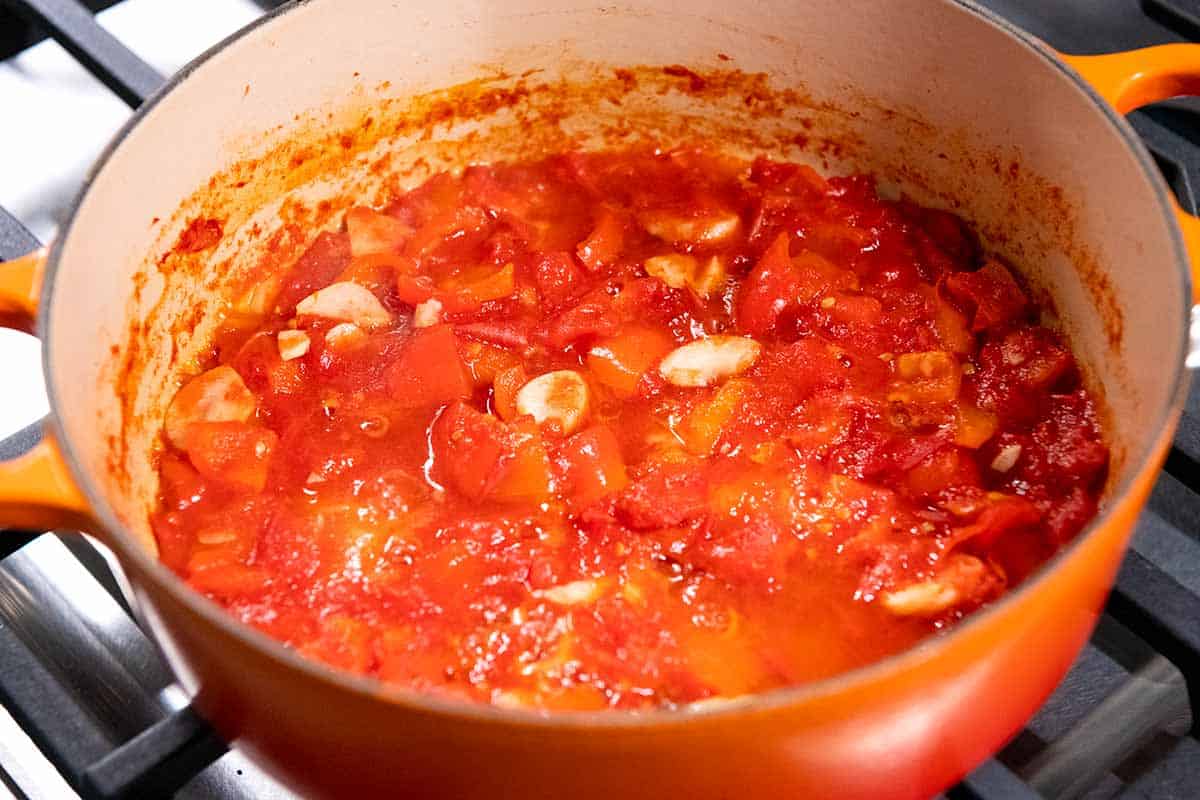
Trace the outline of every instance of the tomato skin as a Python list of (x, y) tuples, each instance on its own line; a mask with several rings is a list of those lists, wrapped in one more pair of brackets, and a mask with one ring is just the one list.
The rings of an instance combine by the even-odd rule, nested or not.
[(576, 304), (566, 310), (550, 321), (539, 333), (539, 338), (554, 348), (562, 348), (581, 340), (585, 340), (593, 337), (614, 335), (619, 327), (620, 319), (615, 311), (613, 299), (607, 291), (596, 290), (586, 295)]
[(759, 259), (742, 286), (738, 299), (737, 316), (739, 330), (755, 337), (768, 337), (773, 333), (781, 313), (793, 302), (800, 292), (800, 287), (789, 257), (789, 238), (787, 234), (779, 234)]
[[(251, 336), (239, 350), (230, 363), (243, 379), (248, 387), (271, 401), (278, 401), (303, 393), (304, 379), (307, 368), (302, 360), (283, 362), (279, 355), (277, 337), (263, 332), (258, 332)], [(275, 409), (285, 404), (280, 402), (266, 402), (265, 407)]]
[(404, 407), (423, 407), (440, 405), (472, 395), (473, 387), (471, 377), (459, 354), (457, 338), (451, 326), (440, 324), (416, 331), (406, 343), (398, 359), (388, 370), (386, 376), (387, 388), (391, 396)]
[(576, 252), (579, 259), (590, 271), (595, 272), (616, 262), (622, 252), (626, 236), (626, 222), (620, 214), (606, 206), (602, 206), (597, 214), (592, 230), (587, 238), (578, 244)]
[(1085, 527), (1097, 515), (1098, 503), (1094, 495), (1081, 486), (1074, 486), (1064, 498), (1057, 500), (1047, 514), (1045, 521), (1055, 544), (1060, 545), (1067, 543)]
[(581, 507), (588, 506), (606, 495), (621, 491), (629, 483), (618, 440), (607, 426), (594, 426), (570, 437), (560, 445), (559, 454), (565, 464), (566, 479), (575, 503)]
[(429, 255), (449, 236), (456, 232), (477, 230), (487, 224), (487, 215), (481, 206), (464, 203), (464, 190), (460, 182), (445, 174), (438, 174), (403, 199), (396, 210), (396, 217), (411, 223), (415, 230), (405, 244), (404, 254), (414, 257)]
[(512, 350), (524, 348), (528, 344), (530, 335), (528, 325), (519, 319), (511, 321), (486, 321), (458, 324), (454, 325), (457, 333), (466, 337)]
[(368, 288), (386, 305), (390, 302), (393, 296), (400, 300), (399, 293), (393, 290), (394, 277), (397, 269), (396, 262), (403, 257), (388, 252), (374, 252), (363, 256), (353, 258), (342, 272), (336, 277), (334, 282), (352, 282)]
[(1034, 428), (1031, 436), (1024, 440), (1023, 457), (1018, 462), (1012, 477), (1040, 484), (1052, 482), (1072, 487), (1093, 488), (1105, 475), (1109, 459), (1108, 448), (1091, 432), (1096, 429), (1093, 412), (1082, 391), (1063, 395), (1051, 395), (1045, 417)]
[(801, 546), (792, 531), (767, 514), (757, 513), (732, 528), (705, 541), (696, 548), (696, 562), (717, 576), (739, 587), (756, 591), (770, 590), (771, 585), (785, 578), (788, 563)]
[(995, 260), (988, 262), (976, 272), (959, 272), (949, 275), (945, 280), (946, 289), (959, 300), (975, 308), (972, 331), (977, 332), (1000, 327), (1018, 318), (1024, 313), (1027, 302), (1025, 295), (1008, 270)]
[(492, 168), (482, 165), (472, 165), (463, 171), (463, 186), (468, 199), (490, 210), (521, 216), (528, 214), (530, 210), (530, 204), (526, 199), (503, 183)]
[(1037, 524), (1042, 518), (1042, 512), (1031, 502), (1023, 498), (1012, 496), (1008, 496), (987, 506), (973, 523), (953, 530), (950, 540), (955, 547), (969, 543), (972, 549), (982, 552), (993, 546), (997, 539), (1012, 530)]
[(442, 303), (444, 311), (452, 314), (472, 311), (489, 302), (509, 297), (515, 292), (515, 271), (511, 262), (498, 269), (486, 269), (483, 274), (475, 274), (465, 279), (458, 279), (440, 288), (432, 295)]
[(816, 223), (805, 230), (803, 244), (806, 250), (825, 259), (832, 264), (848, 265), (855, 261), (861, 253), (872, 250), (876, 245), (876, 238), (870, 230), (864, 230), (851, 224), (831, 223)]
[[(848, 371), (839, 360), (833, 345), (820, 337), (808, 337), (783, 346), (770, 360), (765, 360), (761, 368), (771, 376), (773, 384), (777, 382), (781, 389), (787, 390), (788, 401), (800, 402), (815, 393), (824, 389), (845, 385), (850, 376)], [(858, 363), (856, 358), (851, 365)], [(869, 364), (866, 358), (862, 361)]]
[(967, 394), (979, 406), (996, 414), (1004, 426), (1023, 426), (1035, 422), (1045, 411), (1047, 392), (1059, 382), (1069, 378), (1074, 369), (1073, 359), (1051, 332), (1041, 329), (1021, 329), (987, 341), (978, 353), (978, 372), (967, 382)]
[(265, 487), (272, 454), (278, 442), (278, 437), (272, 430), (256, 425), (238, 422), (192, 422), (187, 431), (187, 454), (198, 473), (209, 480), (252, 491), (260, 491)]

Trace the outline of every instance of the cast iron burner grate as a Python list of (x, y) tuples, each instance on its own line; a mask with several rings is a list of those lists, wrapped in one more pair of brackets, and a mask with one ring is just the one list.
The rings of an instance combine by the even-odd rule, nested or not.
[[(1200, 798), (1200, 562), (1200, 389), (1195, 378), (1185, 414), (1163, 473), (1144, 512), (1100, 626), (1065, 680), (1039, 713), (1006, 748), (945, 794), (948, 800), (1034, 800), (1038, 798)], [(228, 748), (190, 709), (155, 648), (131, 619), (102, 554), (78, 535), (5, 533), (0, 542), (0, 702), (76, 793), (89, 800), (177, 796), (234, 798), (279, 795), (279, 790), (218, 759)], [(1200, 0), (985, 0), (984, 5), (1066, 52), (1104, 52), (1172, 41), (1200, 40)], [(163, 78), (94, 22), (91, 11), (114, 3), (67, 0), (0, 0), (0, 58), (50, 35), (132, 108), (160, 86)], [(1200, 100), (1178, 99), (1129, 115), (1185, 208), (1196, 213), (1200, 190)], [(22, 224), (0, 207), (0, 260), (16, 257), (38, 245)], [(40, 426), (32, 426), (0, 444), (0, 457), (11, 457), (37, 441)], [(0, 789), (21, 790), (0, 774)], [(264, 10), (279, 3), (261, 0)]]

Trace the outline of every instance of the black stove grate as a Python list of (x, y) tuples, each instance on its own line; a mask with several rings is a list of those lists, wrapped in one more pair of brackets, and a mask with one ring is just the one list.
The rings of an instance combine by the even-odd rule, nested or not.
[[(1195, 381), (1165, 472), (1154, 490), (1098, 630), (1062, 685), (1030, 724), (1000, 753), (946, 793), (948, 800), (1035, 800), (1039, 798), (1200, 798), (1200, 543), (1200, 390)], [(186, 785), (181, 797), (252, 797), (255, 791), (207, 768), (227, 747), (182, 701), (158, 652), (125, 612), (100, 553), (79, 536), (5, 534), (0, 569), (0, 618), (0, 702), (82, 797), (97, 800), (170, 796)], [(1200, 40), (1200, 0), (986, 0), (983, 4), (1068, 53), (1103, 52), (1174, 41)], [(138, 105), (161, 84), (162, 77), (96, 24), (90, 12), (114, 3), (71, 0), (0, 0), (0, 58), (49, 34), (131, 107)], [(1200, 101), (1179, 98), (1129, 115), (1185, 208), (1195, 213), (1200, 195)], [(0, 207), (0, 262), (33, 249), (38, 242), (20, 223)], [(37, 441), (37, 425), (0, 444), (0, 457), (10, 457)], [(43, 556), (69, 547), (77, 560), (61, 566)], [(102, 576), (110, 591), (95, 596), (93, 574)], [(56, 636), (69, 637), (71, 648), (56, 647)], [(265, 10), (281, 3), (259, 0)]]

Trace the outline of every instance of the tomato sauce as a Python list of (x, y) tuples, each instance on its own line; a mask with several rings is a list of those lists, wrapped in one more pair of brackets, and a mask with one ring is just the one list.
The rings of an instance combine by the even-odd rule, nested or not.
[(161, 507), (152, 520), (164, 563), (231, 614), (316, 660), (403, 687), (502, 705), (573, 709), (673, 707), (825, 678), (903, 650), (1001, 596), (1076, 534), (1095, 513), (1109, 455), (1074, 359), (1007, 266), (984, 253), (969, 227), (950, 213), (880, 198), (869, 176), (825, 178), (806, 166), (768, 160), (740, 161), (700, 147), (564, 153), (540, 161), (468, 167), (461, 175), (439, 174), (382, 209), (352, 208), (341, 232), (321, 234), (298, 263), (262, 279), (231, 306), (205, 371), (185, 383), (168, 409), (161, 460)]

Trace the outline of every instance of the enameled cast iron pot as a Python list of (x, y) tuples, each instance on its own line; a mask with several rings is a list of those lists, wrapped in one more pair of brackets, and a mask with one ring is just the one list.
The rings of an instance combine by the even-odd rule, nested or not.
[[(1065, 57), (964, 1), (756, 0), (745, 2), (638, 0), (608, 6), (592, 0), (385, 2), (381, 0), (313, 0), (288, 5), (203, 56), (145, 104), (103, 153), (50, 252), (0, 266), (0, 312), (32, 321), (36, 306), (52, 412), (46, 442), (18, 461), (0, 465), (0, 519), (12, 526), (77, 527), (91, 532), (117, 554), (140, 612), (203, 715), (261, 765), (304, 793), (327, 797), (761, 797), (914, 798), (926, 796), (961, 776), (1013, 735), (1053, 688), (1089, 635), (1170, 439), (1184, 397), (1191, 291), (1185, 241), (1200, 255), (1200, 224), (1178, 213), (1151, 159), (1119, 113), (1200, 85), (1200, 47), (1181, 45), (1107, 56)], [(828, 171), (866, 170), (924, 203), (953, 208), (977, 225), (993, 249), (1013, 260), (1056, 314), (1104, 404), (1114, 461), (1102, 513), (1073, 544), (1002, 601), (946, 634), (880, 663), (816, 684), (766, 693), (708, 711), (555, 715), (461, 705), (394, 690), (311, 663), (231, 619), (157, 563), (146, 517), (157, 488), (152, 456), (166, 401), (201, 349), (224, 304), (253, 281), (261, 261), (295, 256), (351, 202), (377, 202), (440, 167), (580, 145), (619, 144), (642, 133), (670, 142), (708, 138), (735, 149), (807, 160)]]

